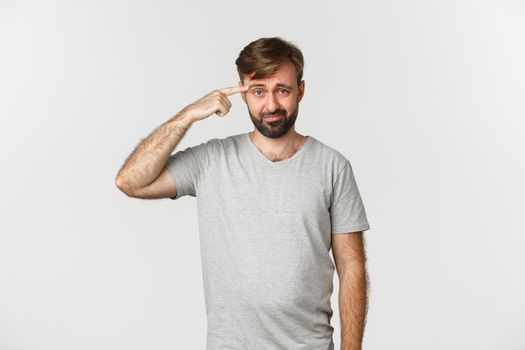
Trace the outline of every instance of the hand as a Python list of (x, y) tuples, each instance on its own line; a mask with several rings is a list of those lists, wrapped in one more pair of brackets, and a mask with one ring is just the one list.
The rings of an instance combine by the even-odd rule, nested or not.
[(223, 118), (229, 111), (232, 105), (227, 97), (238, 92), (245, 92), (249, 89), (248, 86), (234, 86), (236, 87), (231, 87), (212, 91), (198, 100), (185, 107), (183, 111), (188, 114), (193, 121), (201, 120), (207, 118), (214, 113)]

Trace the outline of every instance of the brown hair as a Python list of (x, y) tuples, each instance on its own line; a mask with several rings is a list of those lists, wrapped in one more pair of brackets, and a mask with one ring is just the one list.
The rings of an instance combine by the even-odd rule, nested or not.
[(244, 83), (244, 76), (255, 73), (250, 79), (262, 79), (272, 75), (277, 70), (278, 66), (288, 61), (294, 64), (297, 75), (297, 85), (301, 82), (303, 74), (304, 65), (304, 61), (302, 53), (298, 47), (291, 43), (279, 37), (271, 37), (267, 38), (261, 38), (252, 42), (243, 48), (235, 62), (240, 79)]

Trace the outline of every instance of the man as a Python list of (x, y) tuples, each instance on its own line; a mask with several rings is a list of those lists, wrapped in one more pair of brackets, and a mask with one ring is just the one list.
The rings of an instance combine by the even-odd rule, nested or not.
[[(199, 230), (208, 326), (207, 349), (294, 349), (329, 350), (334, 349), (330, 299), (333, 289), (333, 273), (336, 268), (340, 279), (339, 299), (341, 322), (341, 350), (361, 349), (367, 304), (367, 282), (362, 232), (370, 228), (350, 163), (342, 154), (313, 137), (299, 134), (294, 125), (304, 90), (302, 53), (296, 46), (278, 37), (259, 39), (244, 47), (236, 61), (240, 81), (239, 86), (215, 90), (182, 109), (179, 113), (159, 127), (138, 145), (118, 174), (115, 184), (127, 195), (138, 198), (178, 198), (188, 195), (197, 198)], [(215, 114), (224, 118), (232, 106), (227, 96), (240, 92), (254, 126), (253, 131), (218, 139), (213, 139), (171, 154), (190, 126)], [(329, 255), (330, 247), (334, 257), (335, 267)]]

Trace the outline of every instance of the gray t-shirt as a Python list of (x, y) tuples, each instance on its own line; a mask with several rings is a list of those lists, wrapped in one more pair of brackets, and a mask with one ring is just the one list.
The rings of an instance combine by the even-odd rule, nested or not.
[(274, 162), (265, 157), (255, 146), (247, 133), (209, 141), (177, 152), (169, 157), (166, 166), (173, 178), (177, 191), (176, 199), (187, 195), (196, 197), (197, 202), (202, 268), (208, 326), (207, 333), (207, 350), (285, 349), (332, 350), (334, 346), (332, 335), (334, 329), (330, 323), (333, 313), (330, 302), (335, 266), (329, 254), (332, 234), (369, 230), (369, 226), (363, 204), (350, 163), (341, 153), (310, 136), (293, 156), (281, 161)]

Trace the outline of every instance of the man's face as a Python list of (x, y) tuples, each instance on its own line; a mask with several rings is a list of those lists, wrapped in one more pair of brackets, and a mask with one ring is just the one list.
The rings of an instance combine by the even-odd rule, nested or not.
[(294, 65), (290, 62), (286, 62), (280, 66), (272, 76), (264, 79), (257, 79), (253, 80), (249, 77), (245, 77), (244, 84), (251, 88), (242, 94), (242, 98), (247, 104), (249, 114), (252, 121), (257, 130), (266, 137), (278, 138), (286, 134), (293, 127), (298, 114), (299, 103), (304, 93), (304, 80), (297, 86), (297, 79)]

